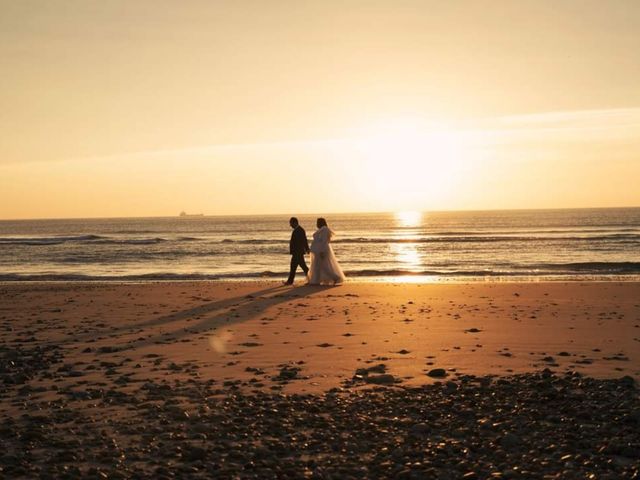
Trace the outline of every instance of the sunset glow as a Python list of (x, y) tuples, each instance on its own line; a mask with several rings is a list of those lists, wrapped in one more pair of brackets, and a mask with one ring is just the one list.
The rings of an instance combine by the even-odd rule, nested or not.
[(639, 206), (640, 190), (635, 186), (640, 175), (640, 65), (637, 61), (639, 2), (618, 0), (614, 9), (606, 3), (539, 0), (446, 3), (430, 1), (344, 3), (340, 2), (262, 2), (249, 8), (241, 2), (168, 2), (160, 8), (150, 0), (138, 0), (124, 9), (116, 2), (45, 2), (36, 9), (30, 2), (0, 0), (0, 60), (3, 70), (0, 152), (0, 218), (172, 216), (183, 210), (215, 215), (340, 212), (506, 209)]
[(390, 122), (372, 129), (369, 134), (356, 141), (357, 149), (367, 163), (367, 182), (381, 195), (395, 198), (401, 207), (408, 207), (430, 202), (448, 196), (455, 185), (464, 163), (468, 160), (464, 156), (464, 137), (452, 130), (433, 127), (422, 127), (418, 124), (407, 122)]

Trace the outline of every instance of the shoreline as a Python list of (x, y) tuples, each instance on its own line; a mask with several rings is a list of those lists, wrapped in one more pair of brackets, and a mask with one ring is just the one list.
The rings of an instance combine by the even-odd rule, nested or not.
[[(519, 284), (568, 283), (640, 283), (640, 275), (634, 274), (594, 275), (586, 276), (574, 275), (542, 276), (497, 275), (477, 276), (444, 276), (410, 275), (382, 277), (369, 276), (349, 277), (343, 285), (376, 284), (415, 284), (426, 285), (449, 284), (494, 284), (502, 284), (515, 283)], [(242, 284), (262, 284), (266, 283), (279, 284), (287, 277), (288, 273), (284, 273), (280, 276), (266, 277), (185, 278), (146, 278), (142, 276), (133, 278), (125, 277), (95, 277), (79, 278), (75, 277), (55, 278), (42, 278), (47, 276), (39, 275), (32, 278), (0, 279), (0, 285), (37, 284), (78, 284), (102, 284), (106, 285), (129, 284), (149, 284), (158, 283), (167, 284), (174, 283), (181, 284), (185, 283)], [(296, 282), (297, 286), (304, 285), (304, 281), (300, 280), (302, 274), (298, 274)]]

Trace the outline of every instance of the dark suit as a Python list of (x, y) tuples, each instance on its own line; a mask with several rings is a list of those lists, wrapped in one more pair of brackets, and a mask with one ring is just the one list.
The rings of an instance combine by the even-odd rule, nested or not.
[(309, 269), (308, 268), (305, 261), (304, 255), (309, 252), (309, 246), (305, 230), (299, 225), (293, 230), (290, 241), (290, 254), (292, 255), (290, 267), (290, 274), (287, 283), (293, 283), (298, 266), (300, 266), (306, 275)]

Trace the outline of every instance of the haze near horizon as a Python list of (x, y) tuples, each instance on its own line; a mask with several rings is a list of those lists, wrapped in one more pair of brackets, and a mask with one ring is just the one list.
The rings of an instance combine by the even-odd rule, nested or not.
[(177, 215), (181, 210), (210, 215), (421, 210), (460, 210), (640, 206), (640, 28), (640, 3), (631, 0), (499, 1), (240, 2), (172, 1), (0, 1), (0, 63), (3, 72), (0, 93), (0, 219)]

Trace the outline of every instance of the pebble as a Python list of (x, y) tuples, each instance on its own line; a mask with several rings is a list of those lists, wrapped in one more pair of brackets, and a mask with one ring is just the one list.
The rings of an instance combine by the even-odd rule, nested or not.
[[(96, 385), (84, 384), (71, 388), (61, 382), (52, 400), (27, 397), (15, 403), (19, 391), (32, 396), (38, 384), (29, 382), (40, 375), (43, 364), (54, 372), (63, 363), (55, 348), (38, 357), (19, 358), (0, 345), (0, 440), (0, 476), (32, 478), (160, 478), (410, 478), (468, 479), (571, 478), (638, 478), (640, 474), (640, 402), (634, 378), (599, 380), (575, 374), (559, 375), (549, 371), (499, 377), (463, 377), (453, 382), (437, 382), (419, 386), (379, 387), (398, 383), (383, 364), (357, 370), (358, 388), (333, 389), (323, 394), (286, 394), (286, 390), (243, 392), (242, 380), (225, 378), (217, 382), (169, 375), (162, 379)], [(296, 364), (280, 365), (278, 376), (287, 380), (299, 377), (300, 367)], [(20, 385), (5, 382), (15, 374), (9, 367), (8, 357), (28, 379)]]
[(500, 444), (504, 447), (510, 449), (518, 446), (521, 445), (522, 441), (520, 437), (514, 434), (510, 433), (506, 433), (500, 440)]
[(301, 370), (301, 369), (297, 367), (285, 366), (280, 369), (278, 376), (275, 378), (282, 380), (288, 380), (295, 379), (298, 375), (298, 374)]
[(371, 375), (366, 377), (366, 382), (371, 384), (384, 385), (394, 384), (397, 380), (393, 375), (389, 374), (380, 374), (378, 375)]

